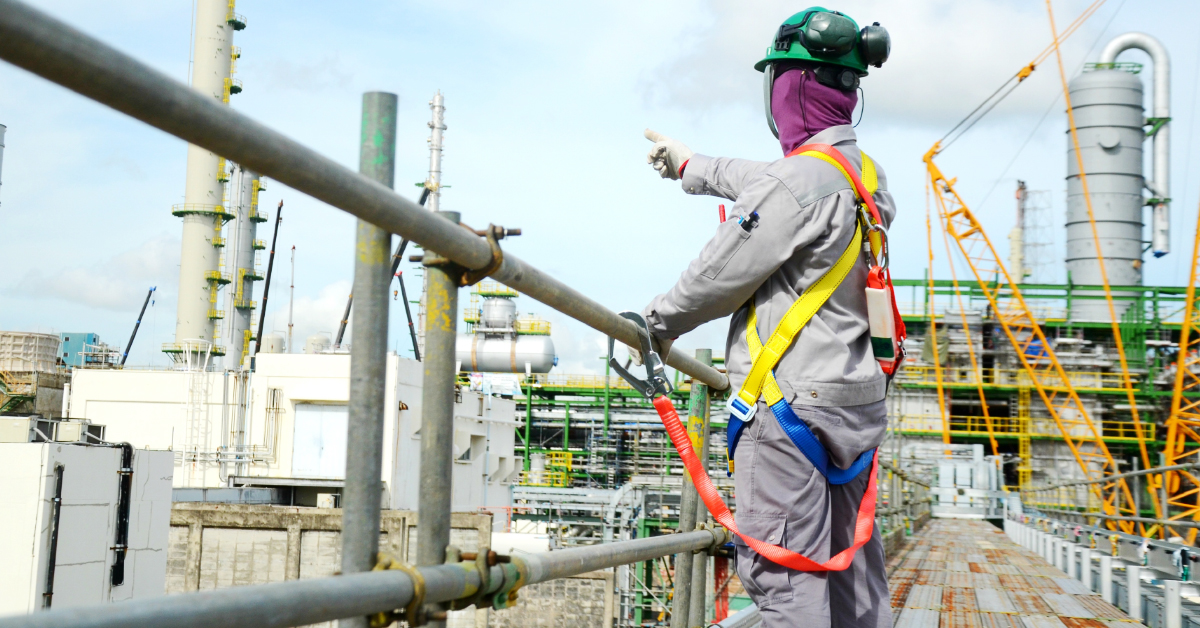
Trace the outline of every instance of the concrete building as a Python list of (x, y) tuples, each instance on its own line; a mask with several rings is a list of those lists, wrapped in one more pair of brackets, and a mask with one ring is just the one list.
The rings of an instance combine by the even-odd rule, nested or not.
[[(347, 354), (259, 354), (255, 357), (256, 371), (207, 371), (75, 370), (67, 407), (70, 416), (106, 425), (108, 441), (129, 442), (138, 448), (170, 449), (174, 454), (176, 488), (265, 487), (278, 489), (279, 503), (316, 506), (320, 495), (327, 499), (340, 493), (344, 479), (350, 358)], [(514, 401), (463, 389), (456, 397), (453, 507), (458, 512), (511, 506), (511, 486), (521, 472), (521, 461), (514, 457), (515, 407)], [(385, 508), (417, 509), (417, 474), (419, 462), (422, 364), (393, 355), (388, 357), (383, 478)]]
[[(166, 579), (168, 538), (171, 515), (171, 452), (161, 451), (131, 451), (131, 476), (122, 475), (124, 448), (60, 442), (0, 442), (0, 499), (4, 513), (0, 523), (0, 615), (28, 613), (51, 607), (58, 608), (164, 595)], [(0, 432), (0, 437), (15, 435), (24, 441), (22, 434), (10, 431)]]

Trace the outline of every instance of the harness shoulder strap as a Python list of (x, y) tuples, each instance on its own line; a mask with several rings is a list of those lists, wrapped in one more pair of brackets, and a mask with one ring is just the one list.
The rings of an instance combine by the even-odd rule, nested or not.
[[(863, 224), (861, 220), (856, 227), (855, 235), (835, 264), (799, 297), (788, 310), (766, 344), (762, 344), (757, 334), (755, 309), (752, 302), (747, 327), (747, 341), (752, 363), (752, 367), (740, 390), (730, 401), (731, 412), (738, 418), (744, 420), (749, 417), (760, 395), (772, 406), (782, 398), (782, 393), (771, 373), (798, 334), (824, 304), (849, 273), (857, 261), (862, 239)], [(858, 200), (871, 199), (868, 204), (874, 217), (879, 216), (871, 195), (877, 190), (878, 180), (873, 162), (866, 154), (862, 153), (866, 185), (855, 173), (853, 167), (840, 152), (828, 145), (805, 145), (788, 155), (798, 155), (817, 158), (832, 165), (840, 171), (850, 184)], [(877, 233), (872, 230), (867, 233), (873, 252), (877, 254), (882, 242), (876, 247)]]

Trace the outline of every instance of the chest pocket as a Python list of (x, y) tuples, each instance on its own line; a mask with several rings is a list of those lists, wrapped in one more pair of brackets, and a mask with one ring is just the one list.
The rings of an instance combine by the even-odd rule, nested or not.
[(716, 242), (710, 254), (704, 256), (703, 265), (700, 275), (709, 279), (716, 279), (729, 262), (751, 237), (753, 231), (746, 231), (731, 220), (726, 231), (731, 233), (726, 233), (720, 240)]

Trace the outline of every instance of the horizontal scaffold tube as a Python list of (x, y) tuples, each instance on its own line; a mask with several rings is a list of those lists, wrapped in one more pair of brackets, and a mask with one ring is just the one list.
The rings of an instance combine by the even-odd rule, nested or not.
[(1185, 464), (1158, 467), (1109, 475), (1093, 480), (1076, 480), (1052, 485), (1022, 489), (1023, 492), (1042, 492), (1062, 488), (1104, 483), (1120, 479), (1179, 471), (1200, 470), (1200, 463), (1189, 463)]
[[(57, 609), (25, 615), (0, 618), (0, 628), (207, 628), (281, 628), (306, 625), (403, 608), (413, 597), (412, 581), (404, 571), (390, 570), (240, 587), (107, 604)], [(527, 574), (527, 585), (690, 551), (706, 549), (730, 541), (729, 533), (721, 528), (594, 545), (551, 552), (514, 556), (510, 560)], [(426, 602), (435, 603), (465, 598), (478, 590), (480, 578), (472, 563), (418, 568), (426, 583)], [(491, 567), (489, 594), (498, 590), (504, 578), (500, 567)]]
[[(468, 269), (486, 268), (491, 261), (491, 247), (482, 237), (438, 217), (386, 187), (249, 118), (56, 19), (15, 0), (0, 0), (0, 58), (13, 64), (268, 177), (441, 254)], [(492, 277), (626, 345), (638, 346), (636, 325), (511, 254), (504, 254), (502, 266)], [(670, 353), (666, 363), (720, 391), (730, 387), (724, 374), (695, 360), (682, 350)]]

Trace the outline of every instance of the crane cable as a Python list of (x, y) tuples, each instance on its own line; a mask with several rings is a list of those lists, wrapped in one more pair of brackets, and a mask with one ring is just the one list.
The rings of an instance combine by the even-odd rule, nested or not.
[[(974, 205), (977, 210), (982, 208), (1008, 172), (1018, 159), (1042, 125), (1061, 97), (1061, 94), (1057, 94), (1032, 129), (1029, 134), (980, 202)], [(1073, 74), (1077, 74), (1086, 64), (1086, 59), (1096, 47), (1123, 7), (1127, 0), (1122, 0), (1110, 16), (1108, 21), (1094, 41), (1083, 61), (1077, 66)], [(1189, 168), (1185, 168), (1185, 172), (1189, 172)]]
[[(1045, 0), (1052, 33), (1054, 37), (1053, 46), (1059, 71), (1066, 107), (1073, 149), (1090, 224), (1106, 300), (1109, 311), (1112, 331), (1119, 357), (1122, 371), (1122, 380), (1130, 408), (1132, 420), (1141, 455), (1145, 468), (1151, 468), (1145, 437), (1143, 433), (1121, 333), (1099, 236), (1078, 137), (1078, 133), (1069, 91), (1069, 86), (1059, 46), (1061, 40), (1055, 29), (1054, 17), (1051, 0)], [(1164, 518), (1165, 514), (1157, 500), (1152, 500), (1158, 520)], [(1160, 477), (1156, 481), (1161, 482), (1164, 478)], [(1165, 527), (1162, 531), (1165, 539)]]
[(1065, 40), (1071, 35), (1104, 4), (1105, 0), (1096, 0), (1074, 20), (1053, 43), (1048, 46), (1032, 61), (1006, 80), (1003, 84), (974, 109), (939, 140), (940, 147), (938, 155), (960, 138), (1010, 94), (1046, 59), (1057, 50), (1058, 43)]

